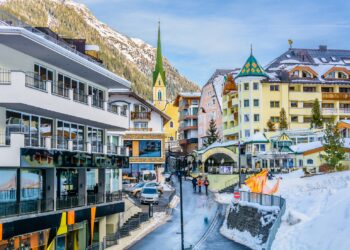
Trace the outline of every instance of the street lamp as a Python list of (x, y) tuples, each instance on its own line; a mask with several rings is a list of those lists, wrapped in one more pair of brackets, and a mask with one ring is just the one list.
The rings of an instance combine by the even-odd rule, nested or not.
[(241, 144), (239, 140), (238, 143), (238, 166), (239, 170), (238, 168), (239, 174), (239, 190), (241, 187)]

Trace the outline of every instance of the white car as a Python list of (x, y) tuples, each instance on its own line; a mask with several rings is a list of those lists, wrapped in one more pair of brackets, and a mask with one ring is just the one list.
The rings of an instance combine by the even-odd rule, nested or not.
[(146, 203), (154, 203), (158, 205), (159, 201), (159, 194), (157, 188), (153, 187), (146, 187), (141, 190), (140, 200), (141, 204)]

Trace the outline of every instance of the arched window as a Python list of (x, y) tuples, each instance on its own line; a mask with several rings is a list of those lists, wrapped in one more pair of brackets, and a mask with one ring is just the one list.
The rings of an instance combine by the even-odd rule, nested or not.
[(160, 89), (158, 92), (158, 101), (161, 101), (162, 99), (162, 93)]
[(173, 121), (170, 121), (170, 128), (173, 128), (174, 124), (173, 126)]
[(307, 162), (308, 166), (309, 165), (313, 164), (313, 160), (312, 159), (308, 159)]

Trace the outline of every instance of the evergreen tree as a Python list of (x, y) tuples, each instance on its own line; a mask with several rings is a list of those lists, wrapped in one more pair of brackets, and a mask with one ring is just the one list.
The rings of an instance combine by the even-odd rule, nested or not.
[(207, 138), (202, 146), (207, 147), (218, 140), (218, 134), (215, 121), (213, 118), (210, 120), (209, 127), (206, 134), (207, 134)]
[(286, 113), (284, 108), (282, 108), (280, 112), (279, 123), (279, 129), (282, 130), (287, 129), (288, 127)]
[(323, 158), (326, 162), (328, 166), (329, 170), (334, 170), (341, 167), (341, 165), (340, 161), (345, 159), (345, 152), (343, 149), (343, 141), (340, 133), (336, 126), (332, 123), (327, 123), (324, 137), (323, 138), (324, 154), (321, 154), (321, 158)]
[(267, 124), (266, 124), (269, 132), (270, 131), (275, 131), (276, 129), (275, 128), (275, 124), (270, 120), (268, 120)]
[(311, 128), (319, 128), (323, 126), (322, 116), (321, 113), (319, 100), (316, 98), (313, 104), (312, 111), (311, 126)]

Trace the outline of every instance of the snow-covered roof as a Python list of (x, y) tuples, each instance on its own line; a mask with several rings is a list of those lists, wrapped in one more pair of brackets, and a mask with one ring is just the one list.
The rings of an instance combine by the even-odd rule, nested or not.
[(269, 142), (264, 133), (263, 132), (259, 132), (257, 133), (256, 133), (249, 137), (245, 140), (244, 139), (244, 144), (252, 143), (257, 142)]
[[(323, 143), (320, 141), (313, 141), (315, 142), (303, 143), (297, 144), (290, 147), (293, 152), (298, 153), (302, 153), (315, 149), (323, 147)], [(349, 149), (350, 147), (350, 138), (344, 138), (343, 143), (343, 147)]]
[(178, 94), (182, 97), (191, 98), (197, 98), (198, 96), (198, 99), (201, 95), (201, 93), (199, 92), (181, 92)]
[(209, 150), (209, 149), (221, 147), (227, 147), (231, 146), (238, 145), (238, 141), (236, 140), (231, 140), (223, 142), (216, 141), (218, 142), (215, 142), (207, 147), (207, 148), (196, 151), (198, 154), (202, 154)]
[(346, 119), (342, 119), (344, 120), (340, 120), (339, 122), (342, 122), (347, 124), (350, 125), (350, 120)]

